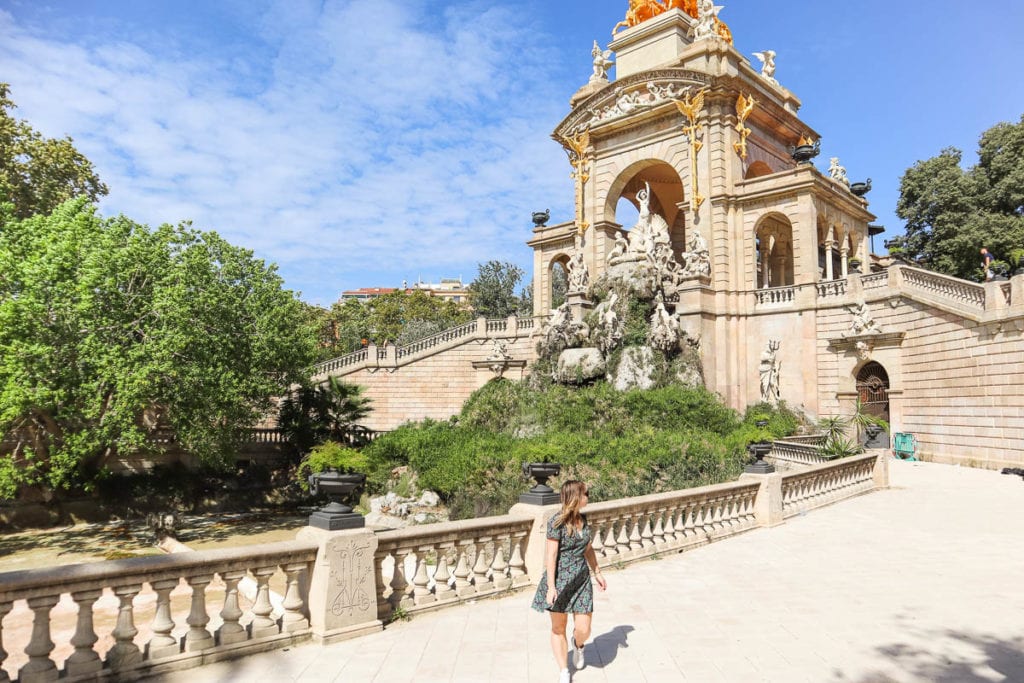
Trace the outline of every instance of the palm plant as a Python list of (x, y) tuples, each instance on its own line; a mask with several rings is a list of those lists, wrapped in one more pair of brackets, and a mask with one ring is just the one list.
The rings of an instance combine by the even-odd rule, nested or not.
[(346, 441), (349, 435), (370, 412), (370, 399), (362, 395), (363, 387), (354, 384), (350, 384), (332, 376), (326, 382), (313, 386), (301, 386), (282, 400), (279, 409), (278, 426), (299, 457), (315, 446), (330, 440)]

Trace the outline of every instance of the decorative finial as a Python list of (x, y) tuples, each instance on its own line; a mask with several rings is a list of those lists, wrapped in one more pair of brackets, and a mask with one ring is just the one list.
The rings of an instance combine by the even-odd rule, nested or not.
[(590, 79), (591, 83), (603, 81), (608, 82), (608, 71), (614, 64), (614, 60), (611, 59), (612, 50), (602, 50), (596, 39), (593, 45), (592, 53), (593, 61), (593, 73)]

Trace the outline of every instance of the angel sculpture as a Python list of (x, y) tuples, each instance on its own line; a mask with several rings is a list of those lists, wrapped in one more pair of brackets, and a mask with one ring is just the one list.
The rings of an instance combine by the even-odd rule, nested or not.
[(776, 85), (780, 85), (774, 76), (776, 68), (775, 63), (776, 52), (772, 50), (764, 50), (766, 51), (753, 53), (760, 61), (762, 65), (760, 75), (766, 80)]
[(830, 160), (829, 174), (831, 178), (849, 187), (850, 184), (845, 167), (839, 164), (839, 160), (838, 157), (831, 157)]
[(593, 72), (589, 82), (608, 81), (608, 70), (615, 64), (611, 58), (612, 50), (602, 50), (597, 41), (595, 39), (592, 51), (593, 63)]
[(694, 40), (701, 40), (713, 38), (718, 36), (717, 24), (718, 24), (717, 14), (723, 8), (720, 6), (715, 6), (712, 0), (698, 0), (697, 7), (697, 20), (691, 29)]

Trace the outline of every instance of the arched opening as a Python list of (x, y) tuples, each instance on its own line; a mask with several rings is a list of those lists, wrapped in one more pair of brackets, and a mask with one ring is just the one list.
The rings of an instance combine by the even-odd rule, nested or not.
[(562, 254), (553, 259), (549, 266), (548, 281), (550, 284), (549, 291), (547, 292), (548, 308), (552, 309), (557, 308), (565, 302), (568, 285), (568, 266), (569, 256)]
[[(856, 389), (862, 412), (866, 414), (890, 422), (889, 392), (890, 388), (889, 376), (884, 367), (878, 362), (870, 361), (862, 366), (856, 375)], [(887, 433), (878, 433), (873, 435), (870, 430), (867, 435), (869, 438), (868, 447), (888, 448), (889, 438)]]
[(779, 214), (770, 214), (760, 220), (755, 231), (755, 242), (757, 270), (755, 286), (762, 288), (789, 286), (794, 284), (794, 259), (792, 237), (792, 225), (786, 217)]
[(745, 179), (750, 179), (771, 174), (773, 171), (767, 163), (763, 161), (756, 161), (751, 163), (746, 172)]
[(685, 250), (685, 213), (678, 208), (684, 197), (682, 182), (676, 170), (666, 162), (654, 160), (645, 160), (632, 165), (622, 172), (610, 188), (605, 207), (606, 216), (627, 230), (636, 224), (640, 212), (636, 194), (649, 183), (651, 189), (650, 206), (651, 211), (661, 216), (669, 226), (669, 239), (676, 258)]

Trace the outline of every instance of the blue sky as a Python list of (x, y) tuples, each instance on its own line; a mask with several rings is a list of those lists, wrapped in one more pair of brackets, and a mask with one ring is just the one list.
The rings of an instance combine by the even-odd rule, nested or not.
[[(592, 40), (608, 44), (611, 27), (624, 16), (628, 0), (489, 2), (392, 0), (0, 0), (0, 80), (10, 82), (19, 114), (48, 136), (71, 135), (112, 189), (101, 210), (153, 225), (189, 219), (277, 264), (288, 285), (308, 301), (328, 305), (345, 289), (458, 276), (472, 280), (478, 263), (494, 259), (516, 262), (531, 274), (530, 211), (550, 207), (554, 222), (572, 218), (573, 194), (566, 157), (549, 135), (568, 110), (568, 97), (589, 78)], [(837, 155), (854, 181), (872, 177), (871, 208), (888, 231), (875, 244), (903, 230), (894, 214), (900, 176), (908, 166), (949, 146), (960, 147), (972, 164), (979, 134), (998, 121), (1018, 121), (1024, 111), (1024, 70), (1019, 67), (1024, 10), (1018, 2), (994, 2), (984, 7), (948, 0), (855, 3), (802, 0), (774, 2), (722, 2), (738, 50), (748, 57), (764, 48), (777, 51), (777, 79), (803, 101), (800, 117), (822, 135), (821, 169)]]

